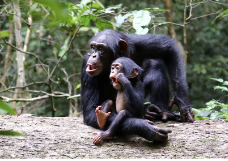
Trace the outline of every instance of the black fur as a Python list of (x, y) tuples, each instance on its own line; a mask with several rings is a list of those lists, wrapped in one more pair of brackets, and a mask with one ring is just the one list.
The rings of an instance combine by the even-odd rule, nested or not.
[[(116, 92), (110, 83), (109, 74), (112, 61), (119, 57), (129, 57), (144, 69), (143, 76), (143, 81), (145, 85), (145, 90), (146, 94), (150, 95), (150, 101), (154, 104), (158, 106), (161, 110), (168, 111), (169, 86), (168, 81), (168, 75), (171, 81), (173, 89), (173, 96), (175, 101), (183, 115), (187, 114), (191, 112), (191, 108), (188, 96), (188, 89), (183, 62), (179, 53), (175, 40), (168, 36), (162, 35), (142, 35), (126, 34), (112, 30), (107, 30), (100, 32), (91, 39), (90, 42), (94, 41), (98, 43), (105, 43), (109, 51), (109, 58), (105, 60), (106, 66), (102, 73), (97, 76), (92, 77), (86, 73), (86, 63), (89, 57), (87, 54), (84, 58), (81, 73), (81, 102), (83, 111), (83, 115), (85, 124), (98, 128), (95, 111), (96, 105), (104, 105), (107, 100), (109, 99), (115, 102), (115, 98)], [(128, 127), (123, 126), (120, 130), (121, 133), (130, 133), (136, 129), (150, 129), (150, 127), (147, 128), (148, 124), (144, 123), (140, 124), (141, 120), (136, 120), (138, 121), (127, 122)], [(121, 46), (118, 44), (121, 39), (127, 42), (127, 49), (125, 52), (121, 52)], [(111, 123), (114, 117), (111, 115), (108, 120), (107, 127), (103, 129), (106, 130), (109, 123)], [(147, 135), (145, 130), (143, 130), (138, 133)], [(183, 121), (189, 121), (184, 119), (183, 119)], [(185, 118), (186, 116), (181, 117)]]

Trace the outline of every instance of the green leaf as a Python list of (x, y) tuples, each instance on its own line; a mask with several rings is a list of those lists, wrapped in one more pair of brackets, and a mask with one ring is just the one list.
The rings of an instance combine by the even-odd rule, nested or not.
[(2, 38), (9, 37), (10, 33), (9, 31), (0, 31), (0, 38)]
[(223, 85), (224, 85), (228, 86), (228, 81), (224, 81)]
[(81, 25), (86, 26), (88, 26), (90, 22), (90, 17), (87, 15), (85, 16), (80, 17), (79, 21), (81, 22)]
[(215, 86), (214, 89), (219, 89), (223, 91), (227, 91), (228, 93), (228, 88), (223, 86)]
[(79, 89), (81, 86), (81, 84), (78, 84), (75, 89)]
[(201, 110), (194, 108), (192, 108), (193, 112), (196, 114), (200, 113), (201, 111)]
[(215, 109), (213, 108), (217, 107), (217, 101), (213, 100), (210, 101), (206, 103), (207, 109), (208, 110)]
[(28, 15), (29, 15), (37, 8), (38, 4), (39, 3), (34, 3), (30, 8), (30, 9), (27, 14)]
[(213, 80), (223, 83), (223, 79), (219, 78), (220, 79), (215, 78), (211, 78), (209, 79)]
[(4, 102), (0, 100), (0, 109), (2, 109), (13, 115), (16, 115), (16, 113), (9, 105)]
[(225, 116), (226, 121), (228, 121), (228, 114), (226, 115)]
[(195, 120), (200, 120), (200, 118), (195, 115), (195, 117), (194, 115)]
[[(64, 42), (63, 46), (61, 46), (59, 54), (59, 57), (63, 57), (62, 56), (66, 51), (68, 49), (68, 45), (70, 40), (70, 34), (68, 37)], [(63, 60), (66, 60), (67, 59), (66, 54), (63, 58)]]
[(54, 18), (55, 16), (55, 19), (61, 22), (65, 22), (69, 21), (69, 17), (70, 13), (68, 9), (68, 5), (67, 7), (66, 3), (62, 2), (59, 0), (33, 0), (36, 2), (45, 6), (49, 7), (53, 12), (52, 11)]
[(134, 17), (133, 22), (133, 27), (136, 31), (136, 34), (140, 34), (143, 35), (148, 33), (149, 29), (147, 28), (142, 28), (142, 26), (148, 26), (151, 20), (151, 17), (149, 11), (145, 10), (142, 10), (138, 11), (134, 11), (132, 12)]
[(132, 15), (132, 14), (129, 13), (123, 16), (120, 14), (116, 16), (115, 17), (116, 22), (116, 26), (119, 27), (123, 24), (121, 23), (125, 23), (124, 22), (128, 17)]
[(209, 117), (209, 116), (211, 113), (211, 111), (207, 111), (203, 110), (201, 112), (196, 115), (199, 117)]
[(107, 28), (112, 29), (113, 29), (113, 24), (112, 26), (111, 22), (101, 19), (94, 15), (90, 14), (89, 15), (85, 15), (80, 18), (80, 23), (81, 21), (82, 25), (87, 26), (91, 20), (95, 22), (96, 27), (100, 30), (103, 30)]
[(24, 136), (24, 135), (18, 132), (17, 132), (10, 130), (1, 130), (0, 133), (0, 135), (4, 135), (13, 136)]

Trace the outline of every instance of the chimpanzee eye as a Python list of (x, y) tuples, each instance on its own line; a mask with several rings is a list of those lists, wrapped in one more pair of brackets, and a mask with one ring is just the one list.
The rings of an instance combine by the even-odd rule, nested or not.
[(91, 53), (88, 53), (88, 56), (91, 56)]
[(93, 49), (95, 49), (94, 45), (91, 45), (91, 49), (95, 50)]
[(102, 52), (103, 52), (103, 48), (100, 47), (98, 50)]

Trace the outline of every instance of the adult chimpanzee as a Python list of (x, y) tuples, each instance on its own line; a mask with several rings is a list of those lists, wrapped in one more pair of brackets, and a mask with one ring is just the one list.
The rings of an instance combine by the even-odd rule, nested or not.
[[(175, 40), (168, 36), (158, 35), (130, 35), (112, 30), (106, 30), (101, 32), (100, 32), (90, 40), (90, 45), (91, 49), (88, 54), (84, 56), (81, 73), (81, 102), (83, 110), (84, 123), (93, 127), (99, 128), (95, 113), (96, 105), (100, 105), (104, 107), (108, 104), (111, 99), (114, 103), (116, 99), (116, 92), (110, 83), (109, 74), (112, 61), (119, 57), (125, 56), (130, 58), (140, 66), (142, 66), (144, 70), (143, 77), (146, 93), (149, 93), (151, 102), (160, 108), (158, 110), (163, 119), (169, 119), (170, 116), (174, 118), (174, 115), (168, 111), (168, 102), (169, 94), (167, 70), (172, 83), (174, 92), (172, 102), (176, 104), (179, 108), (181, 117), (181, 121), (187, 121), (194, 122), (193, 114), (188, 97), (187, 92), (188, 87), (187, 84), (182, 60), (175, 43)], [(157, 130), (151, 129), (148, 122), (133, 118), (126, 118), (120, 130), (123, 133), (137, 133), (145, 135), (161, 135)], [(107, 128), (113, 120), (112, 114), (107, 120), (106, 125), (101, 129), (106, 130)], [(145, 117), (150, 119), (151, 113), (149, 108), (147, 107)]]
[[(105, 132), (101, 132), (95, 136), (93, 143), (96, 144), (100, 143), (102, 140), (111, 138), (118, 133), (118, 129), (120, 129), (121, 124), (124, 119), (128, 117), (134, 117), (143, 118), (144, 110), (144, 91), (143, 84), (140, 78), (143, 70), (134, 62), (130, 59), (125, 57), (121, 57), (116, 60), (112, 63), (110, 77), (112, 80), (113, 87), (118, 91), (116, 99), (116, 107), (114, 107), (112, 102), (102, 110), (102, 106), (98, 106), (95, 111), (97, 116), (97, 120), (99, 127), (103, 128), (106, 123), (107, 118), (111, 115), (110, 111), (117, 113), (117, 115), (111, 124), (109, 128)], [(152, 140), (155, 138), (149, 138)], [(172, 132), (170, 131), (167, 130), (167, 132)]]
[[(168, 69), (169, 76), (172, 83), (174, 92), (172, 100), (170, 105), (177, 104), (180, 111), (181, 121), (187, 121), (194, 122), (194, 115), (190, 105), (189, 99), (187, 94), (188, 90), (183, 63), (174, 39), (168, 36), (162, 35), (129, 35), (113, 30), (106, 30), (101, 32), (100, 32), (90, 40), (90, 45), (91, 49), (89, 54), (84, 57), (82, 68), (82, 75), (81, 80), (82, 84), (81, 91), (81, 101), (83, 110), (84, 122), (90, 126), (97, 127), (96, 117), (94, 113), (94, 104), (100, 104), (107, 99), (115, 99), (115, 92), (109, 83), (108, 78), (111, 62), (117, 58), (123, 56), (129, 57), (144, 69), (143, 78), (146, 94), (150, 94), (150, 101), (161, 109), (156, 108), (160, 113), (164, 121), (165, 120), (170, 119), (166, 117), (175, 117), (172, 113), (168, 111), (169, 87), (168, 76), (166, 72)], [(149, 119), (153, 117), (153, 113), (151, 113), (149, 108), (147, 107), (145, 117)]]

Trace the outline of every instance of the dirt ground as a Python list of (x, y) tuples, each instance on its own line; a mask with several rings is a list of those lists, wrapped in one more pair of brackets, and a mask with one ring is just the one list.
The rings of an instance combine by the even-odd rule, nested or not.
[(165, 123), (159, 122), (155, 122), (156, 126), (169, 128), (173, 131), (169, 136), (168, 142), (164, 143), (154, 143), (137, 136), (129, 136), (122, 138), (117, 138), (110, 141), (106, 141), (100, 146), (96, 146), (92, 143), (93, 133), (97, 130), (83, 124), (82, 117), (57, 117), (53, 118), (28, 116), (0, 116), (0, 130), (13, 130), (23, 134), (26, 136), (0, 136), (0, 159), (20, 159), (24, 158), (31, 159), (39, 158), (52, 159), (74, 159), (78, 158), (82, 159), (86, 158), (97, 159), (121, 159), (136, 158), (155, 159), (165, 158), (169, 159), (174, 158), (228, 158), (228, 122), (222, 120), (210, 121), (196, 121), (193, 123), (183, 123), (171, 122)]

